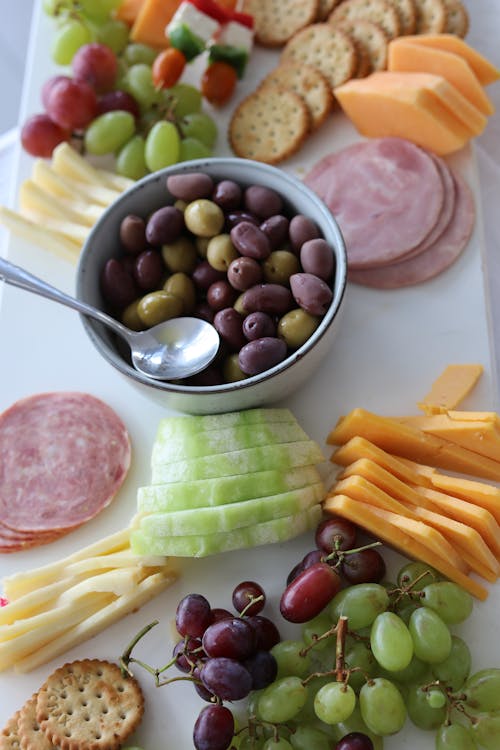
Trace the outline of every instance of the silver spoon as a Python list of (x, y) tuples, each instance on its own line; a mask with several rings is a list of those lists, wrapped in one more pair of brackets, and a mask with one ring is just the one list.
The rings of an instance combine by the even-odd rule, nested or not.
[(121, 337), (126, 340), (130, 348), (133, 365), (140, 372), (148, 377), (159, 380), (174, 380), (187, 377), (201, 371), (215, 358), (219, 345), (219, 335), (213, 326), (204, 320), (188, 317), (175, 318), (159, 324), (145, 331), (137, 332), (130, 330), (110, 316), (96, 308), (66, 294), (4, 259), (0, 257), (0, 279), (11, 285), (36, 294), (67, 306), (106, 325)]

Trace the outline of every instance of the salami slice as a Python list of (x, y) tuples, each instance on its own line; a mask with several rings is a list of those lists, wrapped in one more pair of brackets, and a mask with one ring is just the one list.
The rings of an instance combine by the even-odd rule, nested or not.
[(430, 154), (414, 144), (401, 138), (380, 138), (352, 145), (327, 158), (327, 163), (318, 163), (304, 180), (326, 203), (337, 221), (345, 238), (349, 269), (369, 268), (394, 262), (422, 243), (436, 225), (443, 207), (445, 190), (439, 169)]
[(468, 186), (458, 175), (454, 175), (456, 194), (455, 207), (450, 221), (447, 227), (437, 240), (427, 249), (413, 257), (384, 267), (353, 271), (349, 272), (349, 281), (364, 285), (381, 289), (390, 289), (413, 285), (427, 280), (439, 274), (451, 265), (460, 255), (467, 245), (473, 229), (475, 218), (475, 209), (473, 196)]
[(130, 441), (125, 425), (111, 408), (97, 398), (85, 393), (62, 392), (38, 394), (16, 402), (0, 416), (0, 548), (11, 545), (31, 546), (34, 539), (41, 544), (66, 532), (91, 519), (107, 506), (123, 483), (130, 464)]

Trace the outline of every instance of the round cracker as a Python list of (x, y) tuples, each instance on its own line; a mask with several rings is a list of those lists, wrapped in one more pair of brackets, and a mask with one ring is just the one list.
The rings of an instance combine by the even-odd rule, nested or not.
[(20, 740), (21, 740), (18, 729), (18, 722), (21, 711), (17, 711), (8, 721), (6, 725), (3, 729), (0, 735), (0, 748), (3, 750), (20, 750)]
[(281, 56), (281, 62), (293, 62), (303, 65), (310, 65), (318, 69), (328, 81), (332, 89), (346, 82), (355, 74), (358, 63), (356, 49), (348, 34), (340, 29), (333, 28), (330, 23), (320, 23), (311, 25), (295, 34), (285, 47)]
[(319, 0), (245, 0), (243, 10), (253, 16), (255, 39), (261, 45), (271, 47), (282, 46), (299, 30), (314, 22), (318, 11)]
[(50, 675), (38, 693), (36, 708), (36, 718), (48, 739), (61, 750), (117, 750), (140, 723), (144, 710), (144, 698), (138, 682), (132, 677), (124, 677), (118, 665), (95, 658), (68, 663), (57, 669)]
[(390, 39), (397, 37), (401, 34), (401, 26), (398, 13), (395, 7), (391, 3), (386, 0), (344, 0), (329, 16), (328, 22), (335, 26), (344, 22), (355, 22), (360, 19), (369, 20), (381, 26)]
[(20, 746), (21, 750), (54, 750), (54, 747), (45, 734), (36, 718), (37, 694), (34, 694), (24, 705), (21, 709), (18, 724), (18, 728), (20, 739)]
[(391, 0), (391, 2), (396, 9), (397, 10), (401, 27), (401, 35), (409, 35), (414, 33), (416, 28), (416, 9), (414, 0)]
[(469, 16), (467, 10), (461, 1), (462, 0), (444, 0), (444, 4), (447, 12), (446, 24), (445, 29), (445, 33), (453, 34), (461, 38), (465, 37), (469, 29)]
[(234, 112), (230, 122), (228, 136), (231, 147), (237, 156), (276, 165), (299, 150), (310, 131), (310, 115), (307, 106), (302, 98), (293, 91), (275, 86), (267, 85), (261, 87), (241, 101)]
[(333, 10), (342, 0), (319, 0), (319, 2), (316, 20), (319, 21), (325, 21)]
[(303, 99), (310, 112), (312, 129), (318, 128), (325, 120), (333, 108), (334, 98), (328, 81), (322, 73), (312, 66), (289, 62), (280, 65), (269, 73), (262, 81), (262, 85), (272, 85), (292, 90)]
[(342, 27), (363, 50), (369, 61), (371, 71), (383, 70), (387, 67), (388, 45), (388, 38), (382, 27), (371, 21), (363, 19), (357, 19), (359, 20), (343, 23)]
[(446, 27), (447, 13), (443, 0), (415, 0), (415, 5), (417, 17), (416, 22), (416, 28), (415, 32), (418, 34), (436, 34), (443, 33)]

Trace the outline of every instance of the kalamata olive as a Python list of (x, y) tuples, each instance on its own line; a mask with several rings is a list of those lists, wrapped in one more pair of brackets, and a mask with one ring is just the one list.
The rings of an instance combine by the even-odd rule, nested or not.
[(210, 364), (209, 366), (199, 373), (190, 377), (186, 382), (190, 385), (199, 386), (203, 386), (205, 387), (223, 384), (224, 380), (220, 369)]
[(241, 370), (248, 375), (255, 375), (263, 372), (269, 369), (285, 359), (287, 354), (287, 348), (285, 342), (280, 339), (272, 337), (265, 337), (248, 342), (240, 351), (238, 360)]
[(182, 301), (176, 296), (162, 290), (150, 292), (139, 301), (137, 309), (138, 315), (145, 326), (150, 327), (169, 319), (177, 317), (182, 314)]
[(317, 238), (304, 242), (300, 250), (300, 261), (304, 272), (313, 274), (327, 282), (332, 276), (334, 268), (334, 255), (332, 247), (322, 238)]
[(223, 365), (223, 373), (225, 382), (235, 382), (246, 378), (247, 376), (241, 369), (239, 365), (239, 357), (238, 353), (231, 353), (225, 359)]
[(185, 236), (181, 236), (175, 241), (163, 245), (161, 252), (164, 262), (168, 269), (172, 272), (181, 272), (191, 274), (197, 265), (198, 261), (198, 256), (195, 245), (189, 237)]
[(260, 226), (260, 222), (257, 217), (250, 213), (242, 210), (234, 210), (226, 214), (225, 220), (225, 224), (228, 231), (229, 231), (240, 223), (245, 222), (250, 222), (256, 226)]
[(331, 302), (333, 295), (331, 288), (320, 278), (309, 273), (297, 273), (290, 277), (290, 284), (293, 296), (297, 304), (312, 315), (324, 316)]
[(216, 270), (207, 260), (199, 262), (192, 273), (191, 277), (197, 288), (206, 291), (211, 285), (217, 281), (225, 280), (226, 276), (224, 272)]
[(222, 271), (227, 273), (229, 267), (232, 261), (239, 257), (237, 251), (232, 242), (229, 234), (222, 233), (211, 238), (207, 247), (207, 260), (211, 266), (217, 270)]
[(212, 195), (212, 200), (220, 206), (223, 210), (227, 211), (237, 209), (240, 207), (242, 198), (242, 191), (240, 186), (232, 180), (222, 180), (215, 185)]
[(159, 288), (161, 284), (165, 271), (165, 266), (159, 251), (150, 249), (151, 250), (145, 250), (138, 255), (135, 261), (134, 268), (134, 277), (139, 288), (143, 291), (151, 291)]
[(236, 298), (236, 292), (226, 280), (220, 280), (211, 284), (207, 291), (207, 302), (213, 310), (218, 311), (232, 306)]
[[(256, 311), (246, 316), (243, 322), (243, 332), (246, 338), (250, 341), (266, 337), (276, 337), (276, 325), (272, 317), (265, 313)], [(285, 339), (282, 335), (281, 338)]]
[(212, 237), (220, 233), (224, 224), (224, 215), (220, 207), (212, 201), (207, 199), (198, 199), (188, 204), (184, 212), (184, 220), (187, 227), (194, 235), (205, 237)]
[(124, 309), (138, 297), (138, 290), (132, 275), (127, 271), (119, 260), (112, 258), (107, 261), (102, 271), (100, 280), (101, 290), (105, 300), (111, 307), (120, 310)]
[(272, 189), (261, 185), (252, 185), (245, 190), (244, 195), (244, 205), (246, 209), (260, 218), (265, 219), (276, 214), (280, 214), (283, 207), (283, 201), (280, 195)]
[(171, 175), (167, 178), (166, 184), (168, 191), (176, 198), (180, 199), (188, 203), (200, 198), (209, 198), (213, 190), (214, 185), (213, 180), (208, 174), (200, 172), (192, 172), (183, 174)]
[(293, 250), (298, 253), (301, 247), (306, 241), (320, 237), (320, 232), (317, 226), (311, 219), (301, 214), (297, 214), (290, 220), (289, 231), (289, 237)]
[(183, 315), (190, 315), (194, 310), (196, 303), (196, 289), (192, 279), (186, 274), (182, 272), (175, 272), (166, 281), (163, 286), (163, 290), (180, 298), (183, 303)]
[(320, 319), (312, 315), (301, 308), (297, 308), (289, 311), (279, 320), (277, 328), (277, 335), (284, 340), (290, 349), (296, 349), (303, 345), (310, 337), (319, 325)]
[(194, 317), (201, 318), (199, 319), (205, 320), (210, 323), (213, 323), (215, 312), (206, 301), (200, 301), (195, 307), (193, 313)]
[(282, 316), (294, 306), (292, 294), (288, 288), (277, 284), (260, 284), (250, 288), (244, 293), (243, 300), (243, 308), (248, 313), (257, 311), (264, 312), (270, 315)]
[(120, 225), (120, 239), (124, 252), (132, 255), (136, 255), (146, 249), (147, 245), (144, 220), (138, 216), (130, 214), (123, 219)]
[(250, 222), (244, 221), (232, 228), (230, 234), (233, 244), (241, 255), (253, 258), (258, 260), (262, 260), (268, 257), (271, 251), (271, 246), (268, 238), (260, 228)]
[(184, 230), (184, 220), (183, 213), (173, 206), (165, 206), (155, 211), (148, 220), (146, 226), (146, 238), (150, 245), (158, 246), (173, 242), (178, 239)]
[(230, 351), (234, 352), (238, 352), (247, 342), (242, 330), (243, 318), (232, 306), (221, 310), (216, 313), (214, 319), (213, 324)]
[(270, 255), (263, 263), (264, 278), (266, 282), (284, 285), (288, 285), (290, 276), (300, 271), (300, 264), (296, 255), (290, 251), (284, 250), (275, 250)]
[(267, 235), (273, 250), (280, 248), (288, 238), (289, 222), (288, 218), (279, 214), (271, 216), (260, 225), (260, 229)]
[(262, 280), (262, 266), (254, 259), (249, 257), (241, 256), (231, 262), (227, 271), (227, 279), (232, 286), (239, 291), (244, 291), (257, 284)]

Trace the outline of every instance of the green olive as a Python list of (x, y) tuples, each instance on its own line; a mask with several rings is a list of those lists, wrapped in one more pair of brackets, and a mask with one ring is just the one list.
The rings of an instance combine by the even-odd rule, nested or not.
[(245, 316), (249, 313), (248, 312), (244, 307), (243, 304), (244, 292), (242, 292), (237, 298), (233, 305), (234, 309), (242, 315)]
[(296, 349), (303, 345), (310, 337), (319, 325), (320, 319), (312, 315), (301, 308), (297, 308), (288, 312), (280, 319), (277, 329), (278, 337), (284, 340), (288, 347), (292, 349)]
[(188, 274), (192, 273), (198, 261), (198, 256), (195, 245), (190, 238), (183, 236), (173, 242), (162, 246), (162, 257), (167, 267), (172, 273), (181, 272)]
[(207, 257), (207, 251), (209, 242), (211, 238), (207, 237), (195, 237), (195, 243), (197, 250), (199, 256), (204, 259)]
[(269, 283), (275, 283), (283, 285), (287, 285), (289, 281), (290, 276), (300, 271), (300, 266), (299, 259), (292, 252), (285, 250), (277, 250), (272, 252), (263, 264), (263, 272), (265, 281)]
[(184, 219), (187, 227), (194, 235), (205, 237), (212, 237), (220, 233), (224, 224), (224, 215), (222, 209), (215, 203), (207, 199), (197, 199), (186, 206), (184, 213)]
[(215, 269), (219, 271), (226, 272), (231, 262), (237, 258), (239, 254), (232, 242), (229, 234), (218, 234), (210, 239), (207, 248), (207, 259), (210, 265)]
[(139, 316), (144, 326), (150, 327), (169, 319), (182, 315), (183, 309), (183, 303), (181, 299), (170, 293), (162, 290), (146, 294), (138, 303), (137, 310)]
[(238, 358), (238, 353), (234, 353), (229, 355), (228, 355), (224, 361), (223, 368), (223, 374), (225, 382), (235, 382), (243, 379), (248, 376), (240, 369)]
[(123, 324), (131, 330), (138, 331), (143, 330), (145, 326), (140, 317), (138, 311), (138, 305), (141, 300), (137, 299), (126, 307), (122, 314), (121, 321)]
[(183, 304), (183, 314), (189, 314), (193, 312), (196, 304), (196, 290), (193, 281), (187, 274), (180, 272), (176, 272), (168, 278), (163, 287), (163, 290), (181, 299)]
[(174, 207), (181, 211), (183, 214), (187, 205), (188, 205), (186, 201), (179, 199), (178, 199), (173, 203)]

